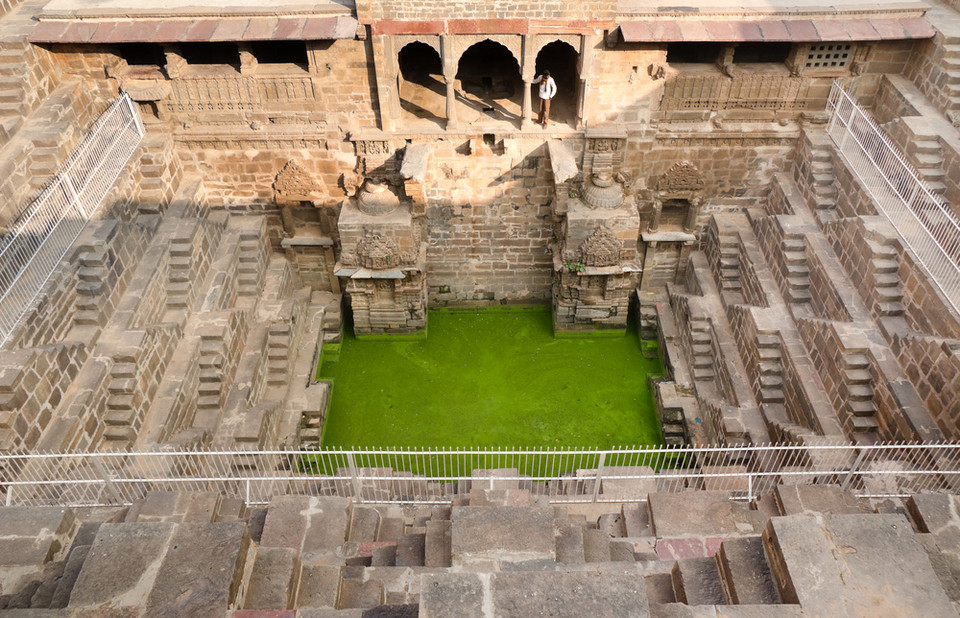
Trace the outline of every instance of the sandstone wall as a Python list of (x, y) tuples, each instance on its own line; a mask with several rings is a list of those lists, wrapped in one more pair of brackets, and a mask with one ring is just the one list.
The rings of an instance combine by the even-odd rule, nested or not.
[(960, 382), (960, 343), (955, 339), (944, 339), (916, 334), (894, 336), (891, 346), (898, 360), (905, 370), (910, 380), (916, 387), (920, 395), (944, 436), (955, 440), (960, 434), (960, 393), (958, 387)]
[(554, 262), (548, 246), (553, 242), (553, 225), (550, 206), (554, 193), (554, 185), (546, 147), (541, 139), (521, 140), (510, 140), (503, 155), (482, 148), (475, 154), (465, 154), (464, 143), (454, 140), (436, 143), (426, 181), (427, 269), (428, 297), (431, 303), (466, 302), (549, 302)]

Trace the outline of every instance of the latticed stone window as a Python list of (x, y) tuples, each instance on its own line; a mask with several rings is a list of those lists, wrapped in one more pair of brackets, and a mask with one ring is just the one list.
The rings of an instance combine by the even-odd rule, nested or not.
[(853, 59), (854, 53), (854, 46), (849, 43), (837, 43), (833, 44), (821, 44), (811, 45), (807, 54), (804, 69), (825, 69), (832, 70), (846, 67)]

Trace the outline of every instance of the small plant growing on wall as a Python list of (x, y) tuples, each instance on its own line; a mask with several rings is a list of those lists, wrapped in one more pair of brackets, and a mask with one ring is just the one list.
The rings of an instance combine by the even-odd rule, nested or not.
[(585, 264), (581, 261), (575, 261), (569, 260), (566, 262), (566, 266), (569, 271), (573, 273), (582, 273), (585, 269)]

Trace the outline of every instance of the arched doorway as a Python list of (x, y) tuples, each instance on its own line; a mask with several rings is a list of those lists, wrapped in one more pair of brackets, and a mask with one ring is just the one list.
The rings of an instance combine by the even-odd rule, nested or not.
[(439, 53), (431, 46), (423, 42), (415, 41), (403, 46), (398, 55), (399, 77), (398, 89), (403, 123), (407, 127), (425, 123), (434, 128), (438, 124), (443, 125), (445, 114), (445, 86), (442, 75), (442, 63)]
[(460, 58), (456, 79), (458, 83), (457, 92), (458, 101), (467, 105), (458, 107), (459, 119), (467, 124), (480, 121), (501, 120), (516, 122), (520, 119), (523, 85), (518, 62), (512, 53), (503, 45), (488, 39), (477, 43), (468, 48)]
[[(539, 52), (536, 59), (535, 68), (537, 76), (542, 74), (544, 70), (549, 70), (557, 85), (557, 94), (551, 105), (551, 121), (567, 124), (576, 128), (578, 116), (580, 89), (579, 62), (579, 53), (568, 43), (558, 40), (545, 45)], [(533, 105), (535, 114), (539, 102), (535, 91)]]

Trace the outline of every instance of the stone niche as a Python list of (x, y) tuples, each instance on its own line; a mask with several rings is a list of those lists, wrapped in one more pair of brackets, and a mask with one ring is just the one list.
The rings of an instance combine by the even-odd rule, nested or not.
[(289, 260), (295, 263), (304, 283), (316, 290), (330, 289), (339, 293), (338, 280), (333, 276), (336, 223), (335, 205), (322, 181), (308, 172), (302, 163), (291, 158), (277, 173), (273, 186), (275, 203), (279, 206), (284, 234), (281, 244)]
[(359, 336), (370, 334), (409, 334), (423, 332), (426, 326), (426, 287), (424, 279), (426, 244), (412, 214), (409, 202), (401, 201), (395, 189), (382, 180), (367, 178), (354, 197), (343, 202), (338, 222), (341, 250), (341, 256), (334, 273), (344, 281), (353, 314), (355, 333)]
[(557, 241), (554, 251), (555, 284), (553, 288), (554, 329), (557, 333), (581, 331), (626, 329), (630, 297), (641, 270), (638, 251), (639, 213), (633, 196), (626, 193), (624, 176), (617, 169), (620, 159), (615, 155), (624, 147), (625, 138), (615, 136), (588, 141), (585, 159), (589, 163), (590, 171), (583, 183), (566, 183), (574, 175), (569, 165), (572, 154), (559, 142), (549, 146), (557, 191), (556, 204), (564, 204), (558, 214)]
[(695, 248), (697, 227), (705, 185), (701, 172), (689, 161), (678, 161), (654, 181), (652, 217), (641, 237), (646, 247), (641, 289), (648, 290), (676, 281), (684, 275), (684, 269), (691, 251)]

